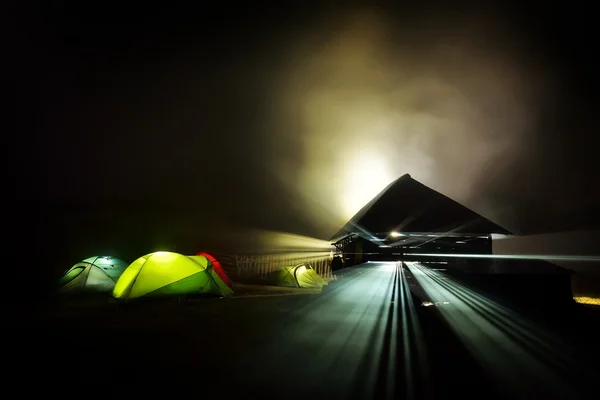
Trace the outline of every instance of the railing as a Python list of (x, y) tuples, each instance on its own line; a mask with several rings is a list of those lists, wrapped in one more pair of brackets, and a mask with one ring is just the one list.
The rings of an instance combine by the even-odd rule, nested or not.
[(316, 253), (285, 253), (269, 254), (247, 255), (235, 255), (233, 260), (235, 265), (235, 274), (238, 279), (243, 280), (258, 280), (263, 279), (278, 268), (282, 266), (292, 266), (304, 263), (309, 263), (312, 267), (320, 276), (326, 280), (332, 280), (333, 276), (331, 268), (332, 252), (318, 252)]

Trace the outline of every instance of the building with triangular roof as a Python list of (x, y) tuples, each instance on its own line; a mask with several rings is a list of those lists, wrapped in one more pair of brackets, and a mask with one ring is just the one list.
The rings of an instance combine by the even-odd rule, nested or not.
[(344, 254), (344, 258), (352, 264), (369, 260), (395, 258), (401, 258), (404, 254), (415, 253), (440, 253), (447, 252), (492, 254), (491, 234), (512, 235), (511, 232), (444, 195), (426, 186), (412, 178), (409, 174), (405, 174), (390, 184), (369, 202), (330, 239), (339, 252)]

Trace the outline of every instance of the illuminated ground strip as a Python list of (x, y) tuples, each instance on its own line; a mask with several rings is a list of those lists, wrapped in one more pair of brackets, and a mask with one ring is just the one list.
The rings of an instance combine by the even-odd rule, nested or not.
[[(388, 395), (393, 389), (391, 377), (395, 377), (396, 372), (394, 363), (390, 359), (389, 349), (395, 346), (392, 340), (393, 319), (398, 319), (398, 315), (390, 305), (395, 291), (395, 263), (382, 263), (370, 268), (358, 268), (352, 273), (346, 273), (340, 287), (333, 285), (320, 295), (308, 297), (287, 314), (284, 320), (277, 321), (281, 327), (271, 339), (255, 346), (250, 356), (241, 361), (238, 368), (247, 372), (247, 379), (254, 384), (270, 387), (272, 376), (263, 372), (281, 370), (282, 355), (294, 348), (293, 355), (299, 349), (312, 356), (300, 364), (291, 363), (285, 366), (289, 374), (295, 374), (299, 377), (313, 370), (320, 370), (324, 382), (331, 380), (338, 382), (340, 387), (347, 388), (348, 393), (338, 395), (346, 399), (356, 395), (362, 398), (395, 398)], [(322, 382), (312, 379), (302, 383), (307, 390), (321, 391)], [(255, 359), (261, 359), (262, 369), (256, 369)], [(277, 353), (272, 351), (273, 347), (280, 349)], [(386, 377), (385, 382), (381, 382), (381, 376)], [(360, 388), (354, 389), (358, 381)]]
[(583, 296), (577, 296), (573, 299), (577, 302), (581, 304), (600, 306), (600, 298), (591, 297)]
[[(410, 399), (415, 397), (414, 384), (416, 380), (412, 360), (416, 358), (416, 364), (420, 371), (423, 387), (428, 388), (429, 370), (425, 343), (423, 339), (422, 329), (416, 313), (405, 271), (401, 263), (397, 263), (398, 270), (400, 291), (402, 320), (404, 367), (406, 391), (406, 398)], [(427, 393), (423, 393), (421, 397), (428, 398)]]
[[(425, 390), (432, 390), (431, 385), (423, 384), (423, 372), (427, 370), (424, 341), (421, 327), (405, 275), (398, 262), (373, 262), (361, 267), (351, 268), (337, 284), (332, 284), (319, 295), (305, 297), (278, 323), (282, 326), (272, 338), (253, 348), (251, 354), (238, 367), (246, 372), (246, 378), (254, 384), (269, 386), (273, 375), (263, 372), (281, 369), (282, 354), (296, 354), (297, 349), (312, 356), (298, 365), (293, 362), (286, 366), (287, 373), (300, 377), (315, 369), (321, 371), (322, 381), (311, 379), (302, 382), (306, 389), (319, 394), (327, 383), (335, 380), (337, 387), (347, 388), (347, 393), (336, 393), (337, 398), (411, 399), (432, 397), (418, 395)], [(261, 359), (261, 369), (256, 369), (255, 359)], [(272, 347), (279, 348), (277, 352), (272, 351)]]
[(434, 257), (473, 258), (494, 259), (510, 259), (533, 260), (544, 260), (567, 261), (579, 261), (600, 262), (600, 256), (576, 256), (554, 255), (516, 255), (494, 254), (465, 254), (443, 253), (409, 253), (413, 256)]
[(528, 393), (522, 393), (523, 382), (527, 382), (529, 387), (547, 389), (548, 393), (561, 398), (575, 398), (577, 388), (567, 383), (587, 376), (586, 372), (573, 363), (568, 355), (569, 351), (564, 344), (550, 334), (539, 329), (516, 313), (459, 284), (448, 279), (443, 279), (444, 275), (415, 262), (405, 263), (415, 278), (433, 302), (448, 302), (450, 304), (437, 308), (441, 315), (467, 347), (472, 354), (490, 374), (512, 391), (523, 397), (528, 397)]

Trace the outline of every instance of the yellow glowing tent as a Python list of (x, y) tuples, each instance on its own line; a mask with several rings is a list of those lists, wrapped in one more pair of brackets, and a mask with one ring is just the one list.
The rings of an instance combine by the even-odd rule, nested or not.
[(213, 294), (223, 296), (231, 295), (232, 291), (220, 278), (212, 268), (211, 262), (205, 256), (186, 256), (171, 252), (155, 252), (139, 258), (128, 266), (118, 280), (113, 291), (113, 296), (118, 299), (130, 299), (146, 296), (193, 294)]
[(305, 263), (294, 266), (284, 266), (279, 268), (267, 276), (267, 282), (274, 285), (290, 287), (313, 288), (318, 288), (328, 284), (326, 281), (316, 273), (316, 271), (308, 263)]

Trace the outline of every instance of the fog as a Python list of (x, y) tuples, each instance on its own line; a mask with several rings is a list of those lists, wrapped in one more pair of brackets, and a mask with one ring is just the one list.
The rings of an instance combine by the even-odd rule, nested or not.
[(270, 147), (278, 150), (264, 161), (306, 204), (314, 204), (305, 210), (318, 221), (321, 235), (332, 233), (389, 183), (405, 173), (500, 223), (507, 222), (500, 202), (486, 197), (486, 185), (494, 185), (499, 175), (508, 172), (510, 164), (531, 156), (541, 111), (553, 87), (550, 73), (544, 73), (507, 32), (508, 28), (491, 19), (476, 17), (437, 21), (433, 18), (405, 26), (381, 13), (361, 11), (345, 14), (337, 18), (326, 18), (298, 34), (286, 50), (284, 68), (278, 72), (266, 115)]
[[(24, 123), (33, 126), (33, 135), (22, 135), (26, 151), (9, 155), (17, 182), (16, 197), (32, 211), (14, 214), (20, 237), (37, 234), (30, 247), (58, 248), (103, 249), (138, 254), (165, 247), (193, 251), (209, 245), (216, 248), (241, 246), (240, 241), (276, 242), (271, 232), (328, 240), (353, 214), (389, 183), (405, 173), (515, 232), (541, 229), (540, 221), (567, 222), (570, 214), (596, 206), (599, 197), (591, 183), (599, 180), (588, 132), (595, 132), (593, 104), (583, 95), (592, 76), (583, 69), (567, 71), (565, 64), (575, 64), (591, 54), (555, 44), (556, 36), (579, 33), (520, 9), (513, 12), (486, 9), (466, 11), (454, 5), (445, 9), (427, 3), (421, 8), (326, 7), (312, 12), (307, 6), (279, 12), (238, 10), (228, 18), (209, 15), (191, 18), (159, 12), (152, 18), (131, 19), (113, 16), (91, 22), (82, 15), (42, 12), (19, 29), (32, 42), (23, 55), (30, 110)], [(233, 241), (234, 232), (253, 232)]]

